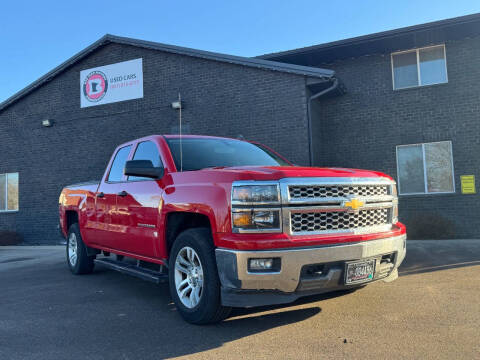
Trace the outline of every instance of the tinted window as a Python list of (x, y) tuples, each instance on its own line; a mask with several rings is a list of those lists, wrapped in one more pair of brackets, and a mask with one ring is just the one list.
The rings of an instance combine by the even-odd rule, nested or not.
[(422, 49), (419, 52), (420, 65), (421, 81), (422, 85), (428, 85), (447, 82), (446, 65), (444, 54), (444, 48), (443, 46), (437, 47)]
[(111, 168), (108, 178), (108, 181), (112, 181), (113, 182), (118, 181), (122, 181), (123, 179), (124, 170), (125, 164), (127, 160), (131, 149), (131, 145), (130, 145), (120, 149), (117, 153), (113, 162)]
[(445, 54), (445, 49), (443, 45), (418, 49), (406, 52), (396, 53), (392, 54), (392, 59), (394, 82), (394, 89), (399, 89), (417, 86), (429, 85), (443, 83), (447, 83), (447, 74)]
[(410, 87), (418, 85), (417, 58), (416, 51), (412, 52), (404, 53), (393, 55), (394, 80), (395, 89)]
[(19, 174), (17, 173), (10, 173), (12, 174), (7, 174), (7, 209), (10, 210), (18, 210), (19, 208), (19, 193), (18, 189), (19, 185)]
[(444, 193), (455, 192), (454, 183), (454, 174), (452, 154), (452, 145), (449, 140), (440, 142), (398, 146), (397, 151), (398, 171), (400, 194), (423, 193)]
[(434, 192), (455, 192), (454, 186), (451, 143), (448, 140), (443, 142), (424, 144), (425, 152), (425, 158), (427, 181), (427, 189), (429, 193)]
[[(250, 166), (290, 166), (292, 165), (273, 153), (269, 152), (254, 144), (243, 141), (231, 139), (188, 138), (182, 138), (183, 167), (183, 171), (197, 170), (210, 167)], [(177, 168), (180, 172), (181, 167), (180, 160), (180, 139), (176, 138), (166, 140), (169, 146)]]
[(421, 193), (425, 192), (425, 187), (423, 155), (422, 145), (413, 145), (409, 146), (399, 146), (397, 150), (398, 172), (400, 192), (401, 194), (416, 193)]
[(7, 211), (17, 211), (19, 208), (19, 193), (18, 189), (19, 185), (19, 173), (8, 173), (6, 174), (0, 174), (0, 212)]
[[(159, 167), (163, 166), (157, 146), (151, 141), (146, 141), (148, 142), (143, 142), (138, 145), (134, 155), (133, 160), (151, 160), (154, 167)], [(128, 179), (129, 181), (148, 180), (153, 180), (150, 178), (139, 177), (133, 176), (129, 176)]]
[(4, 174), (0, 174), (0, 211), (2, 211), (6, 210), (7, 206), (6, 201), (6, 190), (5, 192), (7, 182), (6, 175)]

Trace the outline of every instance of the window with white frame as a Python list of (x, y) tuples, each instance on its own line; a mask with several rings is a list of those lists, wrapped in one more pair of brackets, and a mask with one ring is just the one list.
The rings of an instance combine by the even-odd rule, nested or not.
[(449, 193), (455, 192), (452, 146), (451, 141), (438, 142), (397, 146), (397, 170), (399, 191), (399, 195), (418, 194)]
[(0, 212), (17, 211), (19, 210), (19, 173), (8, 173), (6, 174), (0, 174)]
[(444, 83), (448, 82), (446, 63), (445, 46), (443, 45), (434, 46), (393, 53), (391, 55), (393, 83), (394, 90), (420, 86), (430, 85)]

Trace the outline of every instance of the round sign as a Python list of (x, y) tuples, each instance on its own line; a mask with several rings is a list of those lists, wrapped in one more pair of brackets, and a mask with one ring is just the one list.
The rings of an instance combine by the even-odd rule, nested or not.
[(94, 71), (89, 74), (86, 77), (83, 84), (83, 94), (87, 100), (93, 102), (97, 102), (101, 100), (106, 94), (108, 87), (108, 81), (106, 76), (103, 72), (99, 71)]

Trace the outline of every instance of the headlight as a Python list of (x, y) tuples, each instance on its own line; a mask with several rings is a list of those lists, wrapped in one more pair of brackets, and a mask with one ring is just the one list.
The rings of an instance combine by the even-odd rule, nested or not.
[(398, 222), (398, 204), (395, 204), (393, 207), (392, 212), (393, 210), (392, 219), (392, 223), (394, 224)]
[(279, 185), (271, 182), (265, 183), (247, 183), (243, 182), (239, 184), (233, 184), (231, 197), (232, 201), (232, 231), (237, 233), (246, 232), (281, 232), (281, 219), (280, 198)]
[(232, 204), (242, 205), (251, 204), (270, 204), (279, 203), (279, 191), (277, 185), (243, 185), (239, 186), (233, 186), (232, 191)]
[(396, 196), (397, 196), (397, 189), (396, 184), (392, 184), (391, 187), (391, 195)]
[(393, 201), (392, 216), (392, 223), (394, 224), (398, 222), (398, 206), (397, 189), (396, 184), (392, 184), (391, 187), (391, 195), (393, 195), (395, 197)]
[(276, 232), (280, 231), (280, 209), (234, 209), (232, 212), (232, 228), (234, 232)]

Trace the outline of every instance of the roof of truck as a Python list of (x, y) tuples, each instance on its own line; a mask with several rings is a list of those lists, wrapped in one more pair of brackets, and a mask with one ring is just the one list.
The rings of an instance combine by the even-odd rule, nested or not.
[(167, 138), (208, 138), (227, 139), (235, 140), (246, 141), (245, 139), (238, 139), (227, 137), (214, 136), (204, 135), (194, 135), (190, 134), (186, 135), (174, 134), (169, 134), (165, 135), (161, 135)]

